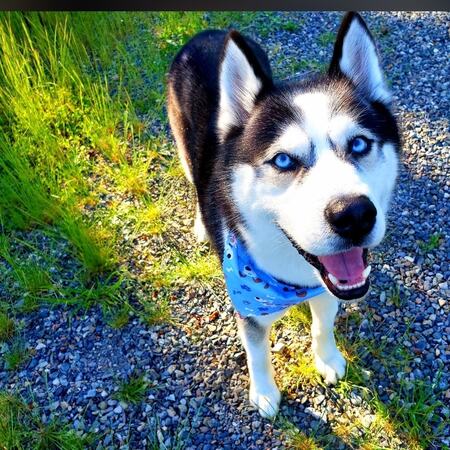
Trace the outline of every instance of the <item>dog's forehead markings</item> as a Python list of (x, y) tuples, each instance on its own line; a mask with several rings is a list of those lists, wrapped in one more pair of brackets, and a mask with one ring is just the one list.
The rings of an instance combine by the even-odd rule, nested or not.
[(302, 127), (305, 131), (313, 145), (318, 149), (327, 147), (328, 137), (327, 137), (331, 115), (330, 106), (330, 99), (324, 92), (311, 92), (309, 93), (304, 93), (294, 96), (293, 103), (302, 111)]
[(299, 124), (294, 123), (287, 126), (282, 133), (275, 143), (275, 145), (278, 150), (282, 150), (289, 151), (301, 158), (307, 156), (310, 150), (310, 141), (307, 135), (303, 129)]
[(310, 92), (308, 93), (302, 93), (295, 96), (293, 100), (294, 104), (302, 110), (302, 116), (306, 122), (322, 122), (329, 120), (330, 116), (330, 99), (324, 92)]
[(302, 121), (301, 128), (306, 139), (310, 141), (316, 152), (320, 153), (324, 150), (332, 148), (336, 144), (342, 145), (348, 136), (352, 134), (358, 128), (354, 118), (342, 111), (337, 110), (333, 113), (332, 100), (326, 93), (320, 92), (311, 92), (296, 95), (293, 99), (293, 103), (302, 111)]

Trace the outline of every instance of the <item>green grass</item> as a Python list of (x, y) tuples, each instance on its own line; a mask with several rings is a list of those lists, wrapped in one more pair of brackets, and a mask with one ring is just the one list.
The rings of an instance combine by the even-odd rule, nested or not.
[(136, 404), (143, 401), (149, 389), (154, 387), (150, 382), (146, 380), (145, 376), (134, 373), (131, 374), (127, 380), (120, 383), (119, 388), (116, 394), (116, 398), (119, 400), (127, 403)]
[(52, 421), (45, 423), (40, 419), (39, 410), (31, 404), (27, 404), (24, 400), (12, 394), (0, 391), (0, 447), (9, 450), (47, 450), (51, 449), (66, 450), (81, 450), (86, 448), (94, 442), (92, 435), (88, 435), (81, 437), (68, 425)]
[[(75, 13), (0, 13), (0, 42), (2, 49), (0, 70), (0, 256), (11, 268), (4, 280), (13, 294), (11, 298), (25, 310), (33, 309), (43, 302), (76, 304), (83, 309), (96, 304), (106, 305), (109, 318), (114, 307), (120, 312), (128, 308), (125, 286), (143, 277), (128, 270), (131, 254), (122, 252), (123, 226), (132, 223), (133, 233), (128, 239), (147, 239), (167, 233), (175, 178), (180, 180), (181, 170), (164, 132), (147, 133), (148, 126), (157, 121), (166, 124), (165, 99), (165, 77), (171, 60), (181, 45), (203, 28), (248, 28), (262, 14), (233, 12), (217, 13), (190, 12), (164, 13)], [(171, 265), (147, 262), (147, 279), (161, 279), (165, 287), (176, 281), (200, 280), (207, 283), (219, 273), (215, 259), (197, 255), (187, 259), (181, 258), (177, 247), (165, 257)], [(24, 254), (16, 251), (18, 233), (28, 233), (35, 228), (50, 239), (49, 245), (54, 246), (63, 238), (68, 242), (67, 252), (78, 269), (69, 279), (59, 268), (58, 261), (50, 261), (50, 251), (37, 263), (27, 261)], [(169, 309), (162, 303), (151, 307), (146, 300), (136, 311), (145, 310), (145, 320), (156, 323), (167, 318)], [(119, 312), (113, 321), (117, 327), (126, 319)], [(105, 196), (111, 194), (115, 198), (103, 207)], [(293, 25), (283, 21), (284, 26), (293, 30)], [(30, 249), (29, 254), (39, 253), (36, 249)]]
[(130, 320), (130, 308), (125, 304), (122, 308), (114, 310), (109, 318), (108, 317), (107, 323), (113, 328), (118, 329), (122, 328), (128, 324)]
[[(326, 397), (344, 408), (345, 421), (330, 419), (327, 429), (321, 429), (306, 432), (291, 422), (285, 417), (280, 417), (279, 427), (289, 447), (297, 449), (322, 449), (335, 448), (338, 441), (350, 447), (370, 450), (407, 448), (414, 450), (433, 448), (444, 429), (444, 424), (439, 422), (438, 410), (444, 405), (439, 398), (441, 394), (438, 388), (439, 375), (433, 381), (409, 380), (397, 374), (409, 374), (411, 363), (415, 356), (408, 348), (403, 345), (403, 340), (409, 340), (410, 328), (409, 323), (402, 338), (390, 344), (388, 339), (392, 331), (385, 333), (383, 339), (377, 341), (355, 333), (352, 338), (346, 337), (346, 331), (351, 323), (353, 328), (358, 327), (362, 317), (353, 309), (346, 314), (336, 333), (337, 344), (348, 362), (345, 377), (334, 387), (325, 387), (314, 367), (312, 356), (304, 349), (287, 347), (281, 354), (274, 355), (280, 386), (289, 395), (295, 395), (297, 389), (319, 385), (326, 389)], [(292, 309), (282, 322), (282, 326), (294, 332), (308, 333), (311, 322), (310, 315), (306, 305)], [(389, 396), (388, 400), (382, 401), (376, 385), (371, 364), (375, 361), (382, 365), (389, 380), (388, 390)], [(356, 393), (361, 399), (364, 410), (373, 418), (366, 424), (365, 419), (342, 403), (343, 399), (349, 399)]]
[(6, 353), (3, 355), (6, 369), (13, 371), (17, 370), (26, 362), (30, 355), (30, 351), (24, 345), (20, 339), (16, 339), (8, 345)]
[(327, 66), (327, 64), (318, 62), (319, 61), (293, 58), (285, 59), (283, 63), (283, 67), (282, 71), (285, 76), (289, 76), (296, 73), (306, 71), (316, 71), (323, 72)]
[(318, 41), (321, 46), (327, 46), (335, 41), (336, 37), (335, 33), (327, 31), (327, 32), (322, 33), (318, 38)]
[(399, 285), (395, 285), (391, 290), (389, 294), (389, 299), (397, 308), (401, 307), (404, 302), (404, 299), (401, 293)]
[(428, 253), (440, 247), (441, 244), (443, 240), (442, 234), (440, 233), (435, 233), (431, 235), (430, 234), (428, 241), (424, 242), (425, 241), (418, 241), (418, 243), (420, 250), (424, 253)]
[(302, 431), (286, 417), (280, 416), (277, 419), (277, 425), (281, 428), (283, 437), (289, 448), (293, 450), (322, 450), (323, 447), (318, 443), (314, 437), (308, 435)]
[(0, 343), (10, 340), (14, 335), (16, 331), (16, 326), (14, 320), (13, 320), (5, 313), (0, 311)]
[(400, 381), (398, 390), (394, 392), (391, 400), (387, 405), (376, 399), (373, 401), (377, 415), (395, 431), (401, 435), (407, 443), (409, 449), (421, 449), (428, 448), (436, 438), (440, 436), (444, 428), (445, 424), (436, 413), (437, 409), (443, 406), (443, 403), (437, 399), (437, 394), (436, 386), (425, 382), (421, 380), (416, 380), (413, 382)]

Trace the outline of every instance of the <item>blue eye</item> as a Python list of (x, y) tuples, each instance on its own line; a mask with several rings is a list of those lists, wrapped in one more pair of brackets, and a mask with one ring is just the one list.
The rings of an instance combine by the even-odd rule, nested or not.
[(349, 148), (352, 153), (358, 154), (362, 154), (366, 153), (369, 149), (370, 148), (370, 144), (368, 140), (364, 137), (356, 137), (351, 140), (349, 144)]
[(294, 168), (296, 164), (296, 161), (287, 154), (285, 153), (279, 153), (273, 158), (272, 162), (279, 170), (286, 171)]

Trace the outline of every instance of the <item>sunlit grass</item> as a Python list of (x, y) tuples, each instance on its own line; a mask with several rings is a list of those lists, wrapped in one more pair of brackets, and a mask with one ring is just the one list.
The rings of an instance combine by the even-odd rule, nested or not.
[(149, 389), (154, 386), (147, 380), (143, 374), (133, 373), (125, 380), (120, 382), (118, 392), (117, 390), (116, 397), (118, 400), (133, 404), (136, 404), (144, 400), (146, 394)]
[(16, 331), (16, 326), (14, 320), (13, 320), (5, 313), (0, 311), (0, 343), (7, 341), (13, 337)]
[(86, 448), (94, 442), (93, 435), (78, 436), (70, 425), (61, 423), (52, 420), (47, 423), (42, 422), (38, 409), (31, 404), (27, 404), (24, 400), (17, 396), (6, 392), (0, 392), (0, 445), (5, 449), (48, 449), (71, 450), (81, 450)]

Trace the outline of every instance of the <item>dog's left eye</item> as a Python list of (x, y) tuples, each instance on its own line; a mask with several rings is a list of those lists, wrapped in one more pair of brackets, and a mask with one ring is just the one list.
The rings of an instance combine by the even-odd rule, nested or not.
[(271, 160), (272, 164), (276, 166), (279, 170), (284, 171), (286, 171), (294, 169), (297, 165), (297, 161), (287, 154), (285, 153), (279, 153)]
[(370, 141), (366, 138), (362, 136), (358, 136), (349, 141), (349, 148), (350, 152), (357, 155), (361, 155), (366, 153), (369, 151), (370, 147)]

